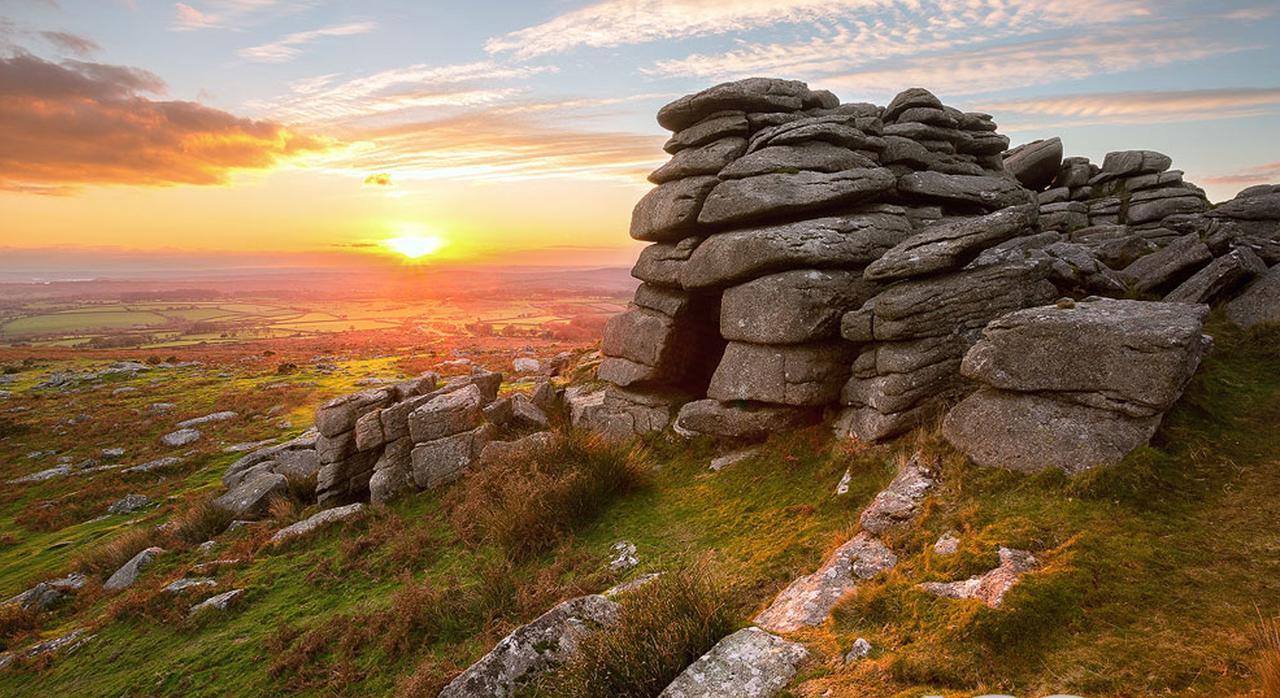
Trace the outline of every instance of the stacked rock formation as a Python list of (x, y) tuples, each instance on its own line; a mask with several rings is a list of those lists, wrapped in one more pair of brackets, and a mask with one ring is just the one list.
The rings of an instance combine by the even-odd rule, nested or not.
[(1213, 208), (1200, 188), (1184, 180), (1181, 170), (1171, 170), (1172, 158), (1158, 152), (1142, 150), (1109, 152), (1100, 167), (1083, 157), (1062, 158), (1062, 142), (1055, 138), (1026, 144), (1005, 153), (1005, 167), (1025, 186), (1037, 193), (1043, 235), (1016, 241), (1003, 255), (1035, 256), (1050, 263), (1055, 283), (1101, 294), (1118, 295), (1128, 291), (1160, 295), (1173, 302), (1210, 303), (1227, 297), (1269, 266), (1280, 262), (1280, 194), (1272, 184), (1245, 189), (1232, 201)]
[[(631, 308), (606, 327), (599, 377), (612, 384), (601, 402), (582, 416), (594, 429), (620, 435), (663, 429), (674, 420), (679, 431), (752, 439), (817, 417), (816, 409), (846, 401), (857, 414), (889, 414), (896, 430), (918, 417), (925, 396), (904, 386), (895, 401), (868, 400), (871, 383), (902, 382), (944, 381), (955, 375), (967, 344), (959, 335), (975, 332), (1000, 312), (1036, 304), (1051, 296), (1029, 265), (1002, 265), (982, 271), (981, 297), (999, 296), (989, 314), (968, 290), (978, 278), (952, 276), (981, 251), (984, 234), (953, 244), (960, 221), (1015, 207), (1003, 217), (1008, 237), (1035, 229), (1034, 196), (1004, 171), (1001, 155), (1008, 143), (989, 116), (949, 108), (923, 88), (901, 92), (887, 107), (841, 103), (829, 92), (811, 90), (801, 82), (757, 78), (723, 84), (677, 100), (659, 111), (658, 122), (675, 133), (664, 147), (674, 157), (649, 177), (657, 186), (634, 208), (631, 236), (648, 242), (632, 272), (642, 282)], [(923, 246), (928, 263), (912, 263), (913, 250), (900, 250), (897, 265), (872, 273), (870, 265), (908, 240)], [(892, 430), (877, 418), (850, 418), (850, 433), (873, 438)], [(919, 312), (918, 293), (939, 299), (938, 313)], [(913, 239), (927, 230), (935, 246)], [(852, 311), (861, 322), (841, 322)], [(882, 344), (884, 361), (873, 360)]]
[(1098, 298), (1015, 311), (989, 324), (963, 361), (963, 373), (983, 386), (950, 410), (942, 428), (946, 438), (978, 463), (1029, 472), (1055, 467), (1070, 473), (1115, 462), (1150, 439), (1166, 410), (1180, 397), (1211, 341), (1201, 333), (1208, 306)]

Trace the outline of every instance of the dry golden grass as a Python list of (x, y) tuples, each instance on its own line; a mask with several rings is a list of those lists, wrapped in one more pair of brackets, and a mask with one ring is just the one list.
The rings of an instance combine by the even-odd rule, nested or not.
[(1263, 698), (1280, 698), (1280, 619), (1263, 619), (1260, 624), (1259, 632), (1261, 648), (1261, 653), (1259, 661), (1259, 673), (1261, 681), (1261, 687)]
[(73, 564), (74, 569), (89, 575), (110, 575), (143, 550), (154, 545), (161, 536), (150, 526), (132, 527), (116, 537), (77, 556)]

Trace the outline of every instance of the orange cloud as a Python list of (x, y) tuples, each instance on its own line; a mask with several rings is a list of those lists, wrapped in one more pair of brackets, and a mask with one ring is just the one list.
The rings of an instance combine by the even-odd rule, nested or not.
[(153, 73), (129, 67), (72, 61), (54, 64), (24, 52), (0, 60), (0, 132), (14, 135), (0, 151), (0, 190), (65, 193), (69, 187), (92, 184), (166, 185), (224, 183), (233, 170), (270, 168), (285, 157), (329, 147), (327, 141), (295, 132), (276, 122), (246, 119), (193, 102), (150, 100), (140, 93), (163, 94), (166, 85)]
[(391, 175), (386, 173), (377, 173), (366, 176), (363, 182), (364, 185), (371, 186), (391, 186), (392, 182)]

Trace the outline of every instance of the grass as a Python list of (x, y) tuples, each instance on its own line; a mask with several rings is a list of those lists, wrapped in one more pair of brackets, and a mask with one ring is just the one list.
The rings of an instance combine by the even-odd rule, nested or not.
[(1263, 698), (1280, 698), (1280, 621), (1274, 618), (1262, 620), (1259, 626), (1259, 643), (1261, 647), (1258, 672), (1261, 678), (1261, 686)]
[(616, 623), (581, 639), (577, 653), (560, 668), (539, 681), (527, 691), (528, 698), (592, 698), (596, 696), (613, 696), (619, 698), (646, 698), (656, 695), (689, 665), (735, 628), (736, 618), (728, 609), (729, 590), (721, 586), (714, 568), (704, 559), (687, 567), (666, 573), (624, 596)]

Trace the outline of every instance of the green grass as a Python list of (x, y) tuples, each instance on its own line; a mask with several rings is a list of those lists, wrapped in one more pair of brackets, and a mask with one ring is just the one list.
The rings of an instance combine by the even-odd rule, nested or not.
[(168, 319), (156, 313), (129, 310), (124, 308), (110, 310), (104, 309), (54, 313), (24, 317), (13, 320), (0, 327), (0, 336), (11, 337), (51, 334), (74, 334), (99, 330), (122, 329), (137, 326), (156, 326), (168, 323)]

